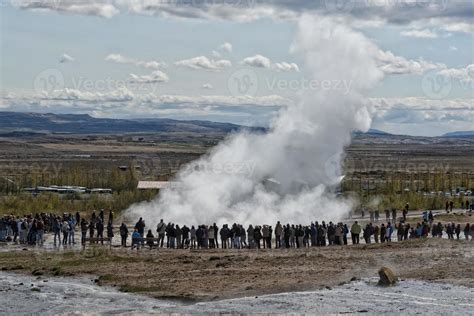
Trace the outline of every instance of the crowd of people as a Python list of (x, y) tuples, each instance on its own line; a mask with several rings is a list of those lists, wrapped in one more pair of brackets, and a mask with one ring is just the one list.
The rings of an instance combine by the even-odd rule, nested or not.
[[(357, 244), (363, 239), (366, 244), (390, 242), (394, 240), (401, 241), (414, 238), (439, 237), (446, 236), (450, 239), (461, 239), (472, 240), (474, 236), (474, 225), (435, 222), (432, 211), (423, 212), (422, 219), (418, 224), (412, 225), (406, 221), (408, 206), (401, 212), (402, 217), (398, 218), (396, 209), (386, 211), (386, 222), (379, 224), (380, 220), (376, 213), (371, 211), (368, 223), (362, 225), (356, 220), (352, 224), (314, 221), (306, 225), (284, 224), (278, 222), (274, 225), (244, 225), (235, 223), (231, 225), (226, 224), (218, 226), (215, 222), (211, 225), (181, 225), (160, 221), (156, 227), (147, 229), (145, 221), (141, 217), (132, 229), (123, 222), (118, 229), (122, 246), (140, 249), (145, 246), (150, 247), (185, 249), (230, 248), (236, 249), (285, 248), (302, 248), (306, 247)], [(43, 213), (21, 217), (10, 215), (0, 218), (0, 241), (4, 241), (32, 245), (43, 245), (45, 234), (50, 232), (54, 245), (76, 245), (76, 230), (80, 231), (80, 241), (82, 245), (89, 241), (112, 241), (114, 237), (114, 212), (108, 211), (107, 222), (105, 218), (105, 211), (101, 210), (98, 214), (94, 211), (88, 220), (79, 214), (65, 213), (61, 216)]]
[[(54, 245), (72, 245), (76, 244), (76, 231), (79, 227), (81, 234), (81, 243), (84, 243), (88, 232), (90, 237), (103, 237), (105, 225), (104, 210), (101, 210), (97, 216), (94, 211), (89, 221), (81, 217), (79, 213), (63, 213), (63, 215), (58, 215), (50, 213), (38, 213), (34, 215), (29, 215), (21, 217), (17, 217), (13, 215), (6, 215), (0, 218), (0, 242), (11, 242), (32, 245), (43, 245), (44, 241), (44, 237), (46, 233), (51, 233)], [(113, 238), (113, 212), (109, 211), (107, 230), (107, 238)]]
[[(389, 222), (379, 225), (371, 223), (360, 225), (357, 220), (351, 225), (340, 223), (314, 222), (307, 226), (290, 224), (283, 225), (278, 221), (274, 227), (268, 225), (256, 226), (250, 225), (246, 228), (239, 224), (217, 226), (215, 222), (213, 225), (182, 226), (172, 223), (165, 224), (162, 219), (154, 231), (149, 228), (146, 233), (146, 226), (144, 221), (141, 217), (134, 227), (132, 238), (132, 248), (139, 248), (144, 246), (153, 247), (185, 249), (232, 248), (237, 249), (284, 248), (301, 248), (317, 246), (348, 245), (350, 237), (352, 244), (359, 244), (362, 237), (366, 244), (390, 242), (396, 237), (397, 242), (414, 238), (437, 237), (442, 237), (444, 232), (451, 239), (458, 239), (472, 240), (474, 236), (474, 226), (467, 223), (462, 228), (460, 224), (449, 223), (444, 225), (440, 222), (436, 223), (432, 220), (420, 222), (414, 226), (401, 221), (394, 226)], [(127, 246), (128, 229), (120, 230), (122, 246)], [(121, 226), (126, 228), (125, 223)]]

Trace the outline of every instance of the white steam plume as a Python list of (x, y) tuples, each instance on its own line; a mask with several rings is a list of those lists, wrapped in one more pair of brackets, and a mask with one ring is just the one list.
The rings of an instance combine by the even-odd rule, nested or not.
[[(241, 133), (232, 136), (215, 147), (210, 153), (190, 164), (179, 172), (176, 181), (180, 182), (176, 188), (163, 190), (154, 201), (141, 203), (131, 206), (125, 214), (131, 218), (143, 217), (149, 223), (156, 223), (161, 217), (166, 221), (191, 225), (212, 223), (273, 224), (278, 220), (284, 223), (308, 223), (315, 220), (337, 220), (351, 209), (350, 201), (336, 198), (326, 188), (340, 182), (340, 163), (345, 148), (350, 142), (351, 132), (355, 130), (367, 130), (372, 122), (362, 96), (382, 79), (383, 74), (377, 67), (375, 58), (378, 48), (363, 35), (324, 17), (304, 16), (299, 21), (299, 29), (292, 48), (295, 53), (304, 55), (306, 77), (318, 80), (331, 80), (335, 82), (351, 82), (351, 89), (348, 93), (339, 89), (311, 90), (301, 91), (301, 101), (298, 105), (281, 110), (268, 133), (263, 134)], [(277, 181), (265, 181), (270, 178)]]

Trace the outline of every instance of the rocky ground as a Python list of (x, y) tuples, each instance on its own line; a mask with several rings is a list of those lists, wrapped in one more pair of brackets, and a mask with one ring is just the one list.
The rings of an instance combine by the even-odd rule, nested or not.
[(0, 253), (0, 268), (5, 271), (11, 271), (39, 276), (70, 276), (95, 275), (97, 284), (112, 286), (126, 292), (138, 293), (157, 298), (169, 298), (193, 301), (203, 301), (286, 292), (314, 290), (332, 287), (358, 279), (377, 276), (377, 271), (383, 266), (391, 267), (400, 278), (440, 282), (473, 287), (474, 281), (474, 268), (472, 264), (474, 257), (474, 243), (470, 241), (453, 241), (435, 238), (423, 240), (411, 240), (398, 243), (283, 250), (278, 249), (266, 250), (155, 250), (143, 249), (139, 251), (127, 249), (102, 247), (88, 247), (85, 251), (65, 250), (49, 251), (34, 249), (11, 251)]

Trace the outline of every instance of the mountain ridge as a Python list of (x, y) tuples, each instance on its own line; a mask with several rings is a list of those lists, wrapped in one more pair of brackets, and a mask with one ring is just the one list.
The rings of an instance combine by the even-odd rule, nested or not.
[[(43, 134), (108, 134), (121, 133), (125, 134), (140, 133), (171, 132), (177, 133), (181, 132), (198, 133), (202, 132), (213, 133), (229, 133), (244, 130), (263, 132), (268, 129), (264, 127), (253, 127), (222, 122), (216, 122), (205, 120), (181, 120), (166, 118), (143, 118), (129, 119), (99, 118), (93, 117), (88, 114), (64, 114), (29, 112), (0, 111), (0, 136), (24, 136)], [(365, 135), (369, 137), (419, 137), (416, 136), (393, 134), (377, 129), (372, 128), (365, 132), (355, 131), (352, 135)], [(474, 138), (474, 131), (456, 131), (433, 137), (446, 138)], [(419, 136), (421, 139), (425, 136)]]

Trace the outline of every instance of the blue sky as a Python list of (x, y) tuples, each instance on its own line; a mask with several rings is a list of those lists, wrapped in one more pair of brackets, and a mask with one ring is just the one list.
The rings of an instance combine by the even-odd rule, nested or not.
[[(386, 74), (383, 82), (367, 95), (373, 107), (373, 127), (396, 133), (419, 135), (438, 135), (449, 131), (473, 129), (473, 15), (472, 3), (463, 1), (427, 0), (430, 7), (407, 5), (403, 1), (389, 8), (363, 0), (365, 8), (346, 0), (348, 8), (336, 9), (326, 6), (327, 0), (309, 7), (308, 2), (294, 1), (291, 6), (286, 1), (253, 2), (248, 7), (241, 2), (223, 7), (218, 3), (195, 2), (192, 6), (179, 6), (178, 2), (145, 7), (152, 1), (125, 1), (90, 2), (86, 0), (53, 2), (16, 1), (1, 8), (1, 33), (0, 84), (2, 96), (0, 110), (69, 113), (85, 113), (102, 117), (168, 117), (182, 119), (207, 119), (251, 125), (266, 125), (281, 107), (290, 106), (298, 100), (298, 92), (308, 79), (302, 58), (291, 51), (298, 17), (301, 12), (314, 12), (315, 18), (322, 15), (333, 16), (368, 36), (380, 48), (380, 65)], [(336, 83), (328, 83), (328, 88), (334, 88)]]

